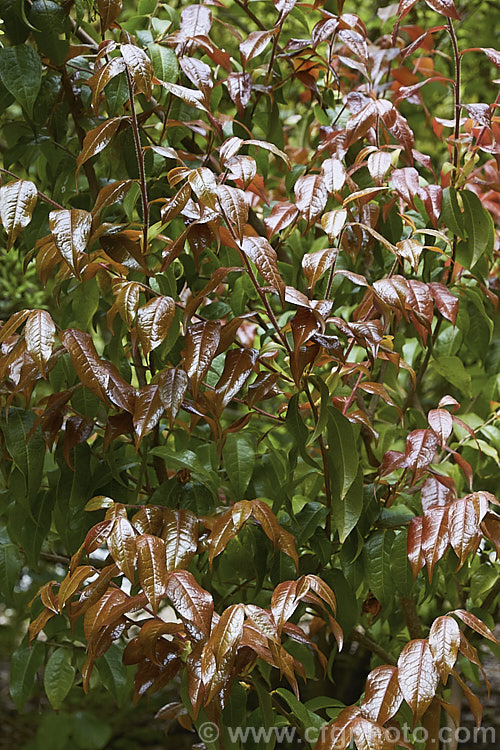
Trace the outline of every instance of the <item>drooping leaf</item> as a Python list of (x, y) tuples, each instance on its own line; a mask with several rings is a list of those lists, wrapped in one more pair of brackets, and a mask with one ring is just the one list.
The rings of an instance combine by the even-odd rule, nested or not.
[(241, 248), (243, 252), (256, 266), (259, 272), (268, 284), (283, 297), (285, 289), (285, 284), (278, 270), (276, 251), (265, 238), (259, 237), (244, 237), (241, 244)]
[(406, 443), (406, 462), (413, 472), (415, 477), (419, 476), (424, 469), (430, 464), (434, 457), (438, 446), (438, 440), (437, 436), (433, 430), (414, 430), (408, 435)]
[(480, 541), (481, 535), (478, 515), (473, 501), (468, 498), (454, 500), (448, 507), (448, 526), (450, 538), (450, 543), (458, 557), (461, 565), (463, 565), (469, 554), (476, 551)]
[(36, 641), (29, 646), (25, 641), (16, 649), (12, 655), (10, 667), (10, 695), (18, 710), (21, 711), (29, 697), (34, 685), (35, 676), (37, 672), (43, 664), (45, 653), (45, 647), (41, 642)]
[(154, 298), (138, 309), (137, 314), (137, 328), (139, 339), (145, 355), (149, 354), (153, 350), (160, 346), (166, 337), (175, 315), (175, 302), (171, 297), (165, 296), (159, 296)]
[(367, 540), (363, 551), (365, 568), (365, 573), (368, 585), (376, 598), (384, 606), (389, 605), (392, 599), (394, 593), (390, 563), (391, 559), (390, 555), (393, 541), (393, 532), (385, 530), (377, 530)]
[(37, 201), (37, 188), (30, 180), (17, 180), (7, 184), (0, 188), (0, 219), (7, 233), (7, 251), (9, 251), (22, 230), (30, 223), (33, 211)]
[(219, 415), (241, 389), (251, 373), (257, 360), (258, 351), (251, 349), (246, 349), (240, 348), (229, 350), (226, 355), (223, 372), (215, 388), (215, 403)]
[(328, 455), (333, 469), (332, 474), (332, 482), (334, 490), (343, 501), (349, 489), (355, 480), (358, 472), (359, 459), (353, 427), (347, 418), (334, 408), (330, 408), (328, 420)]
[(428, 570), (429, 580), (432, 581), (433, 571), (435, 565), (443, 556), (450, 545), (448, 509), (446, 506), (439, 506), (428, 509), (424, 514), (422, 522), (422, 530), (421, 547), (425, 562)]
[(135, 400), (135, 405), (133, 417), (134, 428), (137, 435), (136, 445), (139, 446), (145, 435), (155, 428), (164, 410), (164, 407), (161, 399), (159, 386), (155, 384), (148, 384), (138, 390)]
[(201, 384), (205, 377), (209, 369), (218, 347), (220, 339), (220, 323), (217, 321), (202, 321), (189, 327), (185, 340), (185, 345), (182, 354), (182, 364), (190, 382), (193, 395), (196, 399)]
[(92, 225), (92, 215), (88, 212), (81, 209), (63, 209), (52, 211), (49, 215), (49, 226), (57, 248), (61, 255), (75, 275), (79, 279), (80, 271)]
[(408, 532), (407, 547), (408, 559), (413, 573), (413, 577), (416, 578), (419, 572), (425, 564), (425, 560), (422, 548), (423, 518), (416, 516), (411, 520)]
[(451, 414), (446, 409), (432, 409), (428, 415), (428, 421), (430, 426), (438, 436), (440, 441), (441, 447), (445, 445), (453, 429), (453, 422)]
[(103, 32), (110, 28), (119, 16), (122, 10), (122, 0), (97, 0), (97, 8), (101, 21)]
[(71, 650), (65, 646), (54, 650), (49, 659), (45, 668), (44, 677), (44, 688), (52, 708), (58, 710), (72, 687), (76, 671), (71, 662)]
[(416, 639), (408, 642), (404, 647), (398, 660), (398, 677), (400, 689), (414, 716), (414, 722), (418, 721), (432, 701), (439, 681), (439, 674), (426, 639)]
[(355, 527), (361, 515), (363, 507), (363, 480), (362, 473), (359, 469), (355, 479), (347, 491), (342, 500), (336, 493), (333, 499), (333, 513), (335, 526), (337, 529), (341, 543), (343, 543), (350, 533)]
[(111, 141), (123, 122), (129, 118), (116, 117), (107, 120), (101, 125), (87, 132), (84, 139), (82, 149), (77, 158), (77, 165), (76, 176), (82, 165), (89, 159), (102, 151)]
[(0, 48), (0, 79), (3, 85), (27, 112), (28, 116), (32, 119), (34, 106), (41, 85), (42, 69), (40, 58), (35, 48), (28, 44), (17, 44), (13, 46)]
[(255, 31), (250, 33), (244, 41), (240, 43), (240, 50), (242, 63), (244, 67), (254, 58), (262, 52), (270, 42), (276, 32), (273, 30), (268, 31)]
[(137, 91), (143, 93), (149, 102), (152, 91), (153, 65), (145, 51), (133, 44), (121, 44), (121, 53), (133, 80)]
[(326, 178), (322, 175), (307, 175), (299, 177), (294, 187), (297, 207), (302, 214), (309, 226), (315, 222), (321, 215), (325, 207), (328, 196), (328, 190), (326, 184)]
[(24, 332), (27, 349), (40, 369), (41, 374), (45, 377), (47, 363), (51, 356), (55, 339), (55, 325), (49, 313), (42, 310), (37, 310), (32, 313), (27, 320)]
[(403, 699), (398, 680), (398, 671), (396, 666), (382, 665), (372, 670), (369, 674), (367, 678), (364, 697), (361, 706), (362, 713), (368, 718), (382, 725), (396, 714)]
[(158, 382), (159, 394), (165, 410), (169, 418), (170, 423), (172, 424), (180, 408), (189, 384), (188, 377), (185, 371), (175, 368), (169, 368), (160, 372), (158, 376)]
[(244, 192), (237, 188), (229, 187), (225, 185), (220, 185), (216, 187), (219, 203), (222, 211), (225, 218), (234, 228), (239, 239), (243, 239), (243, 231), (248, 218), (248, 214), (249, 206), (246, 200)]
[(325, 271), (330, 269), (334, 265), (337, 258), (338, 252), (338, 248), (327, 248), (327, 249), (305, 254), (302, 259), (302, 267), (308, 282), (309, 289), (313, 292), (315, 285)]
[(164, 510), (164, 521), (161, 535), (165, 542), (165, 555), (167, 570), (170, 572), (177, 569), (187, 567), (189, 563), (197, 551), (198, 539), (198, 519), (192, 512), (184, 509), (177, 510), (169, 509)]
[(428, 639), (430, 651), (441, 676), (442, 681), (446, 685), (448, 677), (455, 664), (458, 654), (460, 639), (460, 631), (457, 622), (452, 618), (448, 616), (442, 616), (435, 619), (430, 630)]
[(170, 574), (167, 584), (167, 594), (177, 613), (184, 622), (186, 629), (195, 641), (204, 640), (209, 636), (214, 605), (211, 594), (200, 587), (191, 573), (184, 570), (176, 570)]
[(136, 540), (137, 535), (131, 523), (125, 517), (117, 517), (113, 523), (112, 529), (107, 538), (107, 546), (112, 557), (119, 569), (126, 575), (129, 580), (133, 582), (135, 577), (135, 569), (137, 557)]
[(168, 578), (166, 562), (166, 551), (164, 539), (148, 534), (142, 534), (136, 537), (135, 541), (137, 552), (137, 564), (139, 581), (155, 614), (158, 610), (159, 605), (162, 599), (166, 594), (166, 587)]

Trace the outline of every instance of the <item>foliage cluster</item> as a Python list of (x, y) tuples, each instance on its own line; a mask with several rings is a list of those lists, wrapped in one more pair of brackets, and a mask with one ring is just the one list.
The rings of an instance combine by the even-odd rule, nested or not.
[[(500, 347), (495, 331), (498, 285), (498, 104), (463, 99), (461, 70), (472, 57), (493, 77), (500, 53), (491, 47), (459, 47), (460, 14), (452, 0), (400, 0), (366, 21), (344, 2), (214, 0), (173, 8), (156, 0), (76, 2), (2, 0), (3, 45), (0, 49), (0, 108), (3, 112), (0, 211), (6, 253), (17, 247), (27, 272), (40, 286), (29, 305), (7, 310), (0, 331), (2, 534), (0, 582), (5, 605), (14, 606), (32, 596), (30, 628), (11, 660), (11, 697), (21, 711), (39, 673), (52, 708), (67, 709), (74, 697), (107, 690), (122, 707), (154, 695), (165, 696), (156, 718), (195, 733), (208, 720), (220, 728), (219, 740), (204, 739), (206, 748), (235, 747), (229, 728), (292, 726), (306, 748), (376, 750), (399, 746), (387, 729), (421, 725), (436, 739), (441, 723), (460, 723), (459, 685), (479, 725), (483, 706), (467, 683), (485, 676), (478, 647), (485, 641), (499, 655), (493, 630), (499, 599), (500, 518), (494, 493), (499, 479), (498, 370)], [(105, 724), (82, 739), (89, 714), (65, 710), (52, 716), (30, 748), (43, 750), (47, 738), (84, 747), (122, 747)], [(352, 672), (357, 649), (372, 655), (356, 696), (338, 689), (340, 672)], [(442, 99), (437, 115), (425, 103), (428, 87)]]

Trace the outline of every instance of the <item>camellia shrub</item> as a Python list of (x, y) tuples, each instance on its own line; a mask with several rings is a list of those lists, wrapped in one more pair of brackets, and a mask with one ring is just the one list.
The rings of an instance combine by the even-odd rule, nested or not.
[[(12, 657), (11, 696), (21, 710), (39, 672), (52, 708), (63, 709), (69, 695), (117, 690), (116, 674), (134, 672), (129, 704), (157, 694), (167, 696), (157, 720), (177, 723), (207, 748), (279, 747), (278, 729), (292, 747), (373, 750), (399, 746), (438, 747), (441, 729), (458, 727), (463, 694), (479, 726), (483, 704), (469, 685), (483, 672), (480, 647), (500, 653), (493, 629), (499, 598), (500, 517), (494, 493), (499, 477), (497, 292), (499, 197), (497, 103), (462, 101), (461, 71), (480, 63), (495, 77), (500, 51), (456, 42), (461, 16), (452, 0), (406, 0), (383, 8), (374, 3), (220, 0), (174, 7), (152, 1), (5, 2), (0, 53), (0, 104), (3, 114), (0, 207), (3, 252), (17, 252), (31, 275), (36, 268), (42, 305), (9, 310), (0, 329), (4, 540), (0, 561), (4, 602), (12, 602), (23, 586), (34, 586), (29, 630)], [(437, 96), (448, 115), (435, 117), (425, 102)]]

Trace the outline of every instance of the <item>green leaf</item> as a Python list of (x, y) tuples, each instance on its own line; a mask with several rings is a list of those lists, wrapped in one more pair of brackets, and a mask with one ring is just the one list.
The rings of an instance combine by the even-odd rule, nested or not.
[(331, 469), (331, 482), (333, 495), (343, 500), (357, 476), (359, 460), (354, 432), (350, 421), (332, 406), (329, 410), (328, 425), (328, 458)]
[(26, 111), (31, 118), (33, 114), (33, 107), (41, 85), (42, 66), (38, 55), (34, 48), (27, 44), (21, 44), (11, 47), (0, 48), (0, 78), (6, 89), (10, 92)]
[(71, 664), (72, 651), (68, 648), (62, 647), (56, 649), (52, 654), (49, 659), (46, 666), (44, 676), (44, 687), (49, 701), (54, 709), (59, 709), (70, 690), (73, 684), (76, 669)]
[(484, 256), (491, 256), (494, 239), (494, 228), (493, 221), (490, 215), (482, 205), (480, 200), (476, 194), (467, 190), (463, 190), (461, 196), (464, 207), (464, 223), (467, 236), (466, 242), (461, 242), (457, 247), (457, 261), (469, 270)]
[(465, 397), (470, 398), (471, 394), (471, 376), (466, 370), (462, 361), (456, 356), (444, 356), (433, 360), (433, 367), (442, 377), (458, 389)]
[(224, 467), (228, 475), (230, 485), (236, 496), (237, 500), (243, 499), (246, 490), (251, 478), (255, 464), (255, 451), (252, 443), (248, 437), (239, 433), (228, 433), (223, 451), (223, 459)]
[(354, 481), (345, 495), (344, 499), (341, 499), (338, 494), (334, 493), (332, 506), (333, 510), (333, 520), (339, 535), (340, 542), (343, 543), (352, 530), (356, 525), (361, 515), (363, 507), (363, 473), (360, 467)]
[(0, 592), (10, 603), (12, 600), (12, 596), (14, 588), (18, 580), (22, 567), (22, 560), (17, 546), (11, 543), (0, 543)]
[(41, 487), (45, 451), (45, 444), (39, 426), (28, 439), (35, 421), (35, 413), (16, 408), (9, 409), (7, 420), (3, 417), (1, 425), (7, 448), (16, 466), (25, 477), (27, 497), (29, 501), (33, 499)]
[(56, 501), (54, 512), (54, 520), (56, 528), (68, 552), (73, 553), (79, 546), (85, 533), (91, 525), (91, 519), (87, 513), (83, 513), (86, 504), (92, 496), (90, 460), (90, 449), (87, 443), (82, 443), (74, 448), (72, 453), (73, 471), (69, 468), (59, 452), (56, 454), (60, 469), (60, 478), (57, 486)]
[(36, 673), (40, 668), (44, 662), (45, 648), (41, 642), (35, 641), (30, 647), (25, 641), (15, 650), (12, 656), (10, 668), (10, 695), (18, 710), (21, 711), (29, 697), (33, 687)]
[(298, 533), (296, 537), (297, 546), (302, 546), (305, 542), (313, 536), (319, 527), (323, 526), (327, 515), (327, 510), (325, 506), (318, 502), (307, 502), (297, 515), (296, 519), (298, 527)]
[(35, 497), (32, 503), (31, 516), (26, 518), (19, 533), (22, 547), (26, 556), (27, 562), (30, 567), (38, 568), (38, 559), (42, 544), (50, 530), (52, 513), (55, 501), (55, 493), (51, 490), (41, 490)]
[(291, 710), (294, 717), (297, 718), (301, 725), (305, 728), (313, 726), (319, 728), (324, 724), (324, 720), (319, 717), (306, 708), (296, 697), (292, 692), (284, 688), (279, 688), (274, 692), (285, 700)]
[(466, 236), (464, 218), (460, 209), (458, 202), (456, 189), (452, 187), (446, 187), (443, 192), (442, 204), (440, 218), (440, 222), (443, 222), (448, 229), (455, 235), (462, 238)]
[(172, 83), (177, 81), (179, 73), (179, 67), (176, 55), (172, 49), (155, 43), (148, 44), (148, 51), (152, 61), (154, 74), (158, 79)]
[(307, 441), (307, 445), (313, 444), (322, 433), (326, 427), (328, 415), (328, 404), (330, 399), (330, 395), (328, 387), (324, 381), (317, 377), (314, 382), (320, 391), (321, 397), (318, 417), (318, 421), (313, 433), (310, 436)]
[(59, 38), (62, 33), (67, 30), (69, 24), (65, 13), (62, 7), (51, 0), (35, 0), (31, 8), (30, 17), (30, 21), (37, 30), (33, 35), (38, 47), (42, 53), (48, 57), (57, 65), (64, 63), (69, 46), (69, 40)]
[(336, 617), (344, 633), (344, 639), (348, 638), (350, 633), (358, 620), (360, 607), (357, 601), (353, 588), (346, 578), (342, 570), (335, 568), (323, 571), (322, 577), (334, 592), (339, 605)]
[(391, 570), (391, 549), (395, 532), (383, 530), (377, 530), (368, 539), (365, 544), (363, 552), (363, 559), (366, 579), (369, 587), (374, 595), (384, 607), (388, 606), (392, 600), (394, 588)]
[(397, 533), (394, 539), (391, 550), (391, 570), (394, 581), (398, 590), (402, 596), (406, 597), (410, 596), (413, 586), (413, 577), (407, 554), (407, 529), (403, 529)]

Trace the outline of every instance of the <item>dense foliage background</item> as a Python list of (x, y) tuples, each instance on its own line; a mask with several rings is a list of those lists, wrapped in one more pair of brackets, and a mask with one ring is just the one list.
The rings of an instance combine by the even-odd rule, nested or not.
[(200, 742), (196, 732), (208, 718), (220, 726), (221, 739), (204, 745), (232, 747), (227, 726), (290, 726), (298, 733), (288, 746), (314, 747), (305, 730), (330, 726), (317, 750), (344, 746), (334, 736), (342, 725), (362, 750), (385, 748), (381, 726), (419, 724), (435, 736), (440, 723), (468, 724), (496, 721), (484, 684), (489, 675), (497, 692), (500, 522), (495, 498), (500, 474), (498, 282), (499, 196), (497, 2), (406, 1), (383, 7), (376, 3), (215, 0), (205, 4), (72, 0), (0, 0), (1, 238), (0, 296), (1, 518), (0, 584), (2, 745), (35, 750), (165, 747), (165, 734), (181, 748)]

